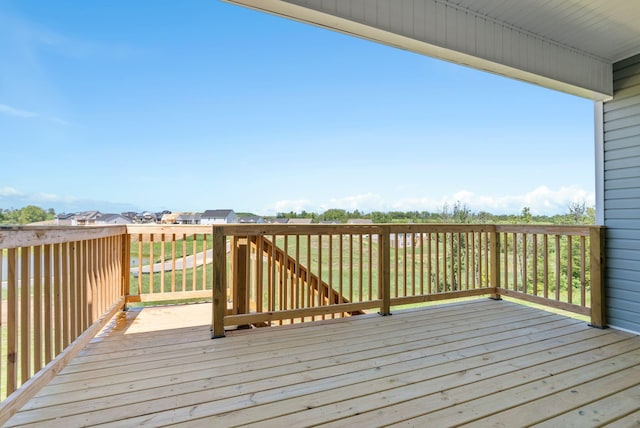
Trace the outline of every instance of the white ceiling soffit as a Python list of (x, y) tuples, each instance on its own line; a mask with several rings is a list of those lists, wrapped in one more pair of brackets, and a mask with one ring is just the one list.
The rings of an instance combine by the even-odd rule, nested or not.
[(377, 0), (225, 0), (230, 2), (433, 57), (484, 70), (595, 100), (609, 99), (613, 93), (612, 78), (612, 63), (640, 52), (640, 0)]

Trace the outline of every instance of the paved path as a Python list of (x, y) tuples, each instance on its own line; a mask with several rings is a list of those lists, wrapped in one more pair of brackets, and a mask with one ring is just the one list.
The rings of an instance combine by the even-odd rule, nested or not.
[[(206, 263), (208, 264), (212, 262), (213, 256), (213, 250), (211, 249), (205, 252), (201, 252), (194, 255), (187, 256), (183, 258), (181, 257), (176, 258), (175, 263), (175, 270), (180, 270), (189, 268), (200, 266), (204, 264), (205, 256), (206, 253)], [(169, 271), (173, 271), (173, 262), (170, 260), (165, 262), (161, 262), (153, 264), (153, 272)], [(150, 265), (144, 265), (142, 268), (142, 274), (150, 274)], [(130, 272), (135, 276), (137, 276), (139, 272), (139, 267), (137, 266), (130, 269)], [(230, 253), (230, 245), (228, 242), (226, 252)]]

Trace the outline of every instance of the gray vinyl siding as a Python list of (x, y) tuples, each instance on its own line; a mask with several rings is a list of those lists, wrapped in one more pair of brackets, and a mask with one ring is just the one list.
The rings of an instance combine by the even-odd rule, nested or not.
[(608, 323), (613, 326), (640, 332), (640, 54), (614, 64), (614, 98), (604, 104), (604, 221), (607, 229), (606, 242), (606, 262), (607, 268), (605, 274), (607, 311)]

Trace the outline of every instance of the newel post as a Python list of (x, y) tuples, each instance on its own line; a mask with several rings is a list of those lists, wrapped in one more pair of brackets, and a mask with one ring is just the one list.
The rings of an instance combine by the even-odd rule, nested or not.
[(601, 328), (606, 328), (605, 296), (604, 277), (604, 262), (605, 264), (604, 252), (605, 248), (604, 243), (604, 226), (589, 227), (590, 244), (589, 248), (590, 254), (590, 283), (591, 305), (591, 326)]
[(378, 280), (379, 284), (379, 292), (382, 303), (380, 309), (379, 314), (383, 316), (391, 315), (390, 306), (391, 295), (390, 278), (391, 255), (390, 246), (390, 227), (382, 227), (379, 236), (379, 276)]
[(223, 227), (214, 225), (212, 238), (213, 242), (213, 253), (212, 298), (213, 302), (212, 307), (212, 326), (211, 331), (212, 338), (219, 338), (225, 336), (224, 327), (224, 319), (226, 314), (227, 308), (226, 277), (226, 239)]
[[(233, 236), (231, 239), (231, 253), (230, 257), (231, 265), (229, 271), (231, 277), (229, 281), (231, 285), (231, 294), (232, 298), (233, 314), (249, 314), (249, 275), (250, 249), (248, 237), (241, 237)], [(250, 328), (250, 325), (239, 325), (238, 329)]]
[[(121, 271), (121, 294), (126, 298), (130, 295), (131, 259), (131, 236), (127, 230), (125, 234), (121, 235), (122, 243)], [(127, 303), (125, 299), (125, 305)]]
[(491, 286), (496, 291), (490, 295), (490, 298), (496, 300), (501, 300), (500, 289), (500, 236), (496, 229), (495, 224), (491, 233), (490, 248), (490, 276)]

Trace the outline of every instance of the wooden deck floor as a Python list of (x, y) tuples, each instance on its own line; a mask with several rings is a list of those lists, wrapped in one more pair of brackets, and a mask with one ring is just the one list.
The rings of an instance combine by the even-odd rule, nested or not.
[(473, 426), (525, 426), (535, 424), (552, 427), (613, 425), (623, 427), (640, 425), (640, 337), (610, 329), (600, 330), (589, 327), (583, 322), (505, 301), (480, 300), (393, 313), (389, 318), (372, 315), (291, 326), (230, 332), (225, 339), (209, 340), (210, 306), (195, 305), (131, 311), (95, 340), (47, 386), (10, 420), (7, 425), (51, 426), (73, 427), (91, 425), (115, 426), (256, 426), (291, 427), (320, 425), (362, 427), (391, 425), (440, 427), (469, 424)]

